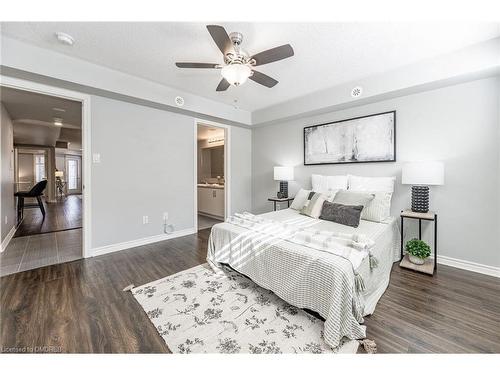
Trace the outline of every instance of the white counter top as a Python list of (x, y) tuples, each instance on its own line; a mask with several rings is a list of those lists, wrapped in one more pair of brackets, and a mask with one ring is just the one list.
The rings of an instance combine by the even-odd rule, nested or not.
[(207, 184), (199, 183), (197, 184), (198, 188), (202, 188), (217, 189), (224, 189), (224, 185), (214, 184)]

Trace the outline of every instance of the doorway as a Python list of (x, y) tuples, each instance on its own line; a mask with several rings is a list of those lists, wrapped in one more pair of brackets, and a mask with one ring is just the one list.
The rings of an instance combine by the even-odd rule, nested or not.
[(208, 230), (214, 225), (224, 221), (229, 211), (228, 204), (229, 189), (228, 166), (228, 154), (229, 129), (223, 125), (201, 121), (196, 124), (196, 206), (197, 230)]
[[(65, 94), (74, 94), (68, 91), (19, 80), (2, 78), (1, 102), (2, 106), (2, 118), (7, 118), (8, 126), (12, 128), (13, 169), (12, 176), (7, 177), (2, 174), (2, 184), (11, 182), (3, 180), (11, 177), (14, 188), (10, 199), (14, 200), (16, 225), (12, 228), (13, 236), (5, 239), (2, 232), (1, 276), (49, 265), (81, 259), (86, 253), (84, 225), (83, 182), (85, 175), (83, 166), (85, 158), (83, 129), (86, 98), (71, 98)], [(29, 193), (42, 183), (43, 187), (36, 198)], [(2, 191), (2, 200), (7, 192)], [(21, 196), (26, 196), (19, 205)]]

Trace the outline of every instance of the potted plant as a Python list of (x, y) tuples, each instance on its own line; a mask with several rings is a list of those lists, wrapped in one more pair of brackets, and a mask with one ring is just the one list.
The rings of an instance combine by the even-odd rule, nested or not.
[(427, 258), (431, 255), (431, 251), (430, 246), (425, 242), (416, 238), (411, 240), (406, 243), (406, 251), (409, 255), (409, 260), (413, 263), (419, 265), (424, 264), (426, 258)]

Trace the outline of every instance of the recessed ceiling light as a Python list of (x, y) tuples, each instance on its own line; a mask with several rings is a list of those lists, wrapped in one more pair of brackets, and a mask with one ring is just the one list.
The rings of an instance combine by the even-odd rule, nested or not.
[(66, 45), (72, 46), (74, 43), (74, 38), (68, 34), (63, 32), (56, 32), (55, 35), (59, 42)]
[(54, 125), (58, 126), (62, 126), (63, 124), (63, 120), (60, 118), (54, 118)]
[(55, 107), (51, 109), (55, 110), (53, 111), (60, 112), (66, 112), (66, 110), (62, 108)]

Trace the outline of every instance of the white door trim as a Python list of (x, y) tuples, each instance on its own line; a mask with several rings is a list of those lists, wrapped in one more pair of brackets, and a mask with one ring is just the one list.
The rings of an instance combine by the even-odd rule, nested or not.
[(224, 205), (224, 210), (225, 214), (223, 218), (227, 218), (231, 213), (231, 134), (231, 126), (211, 121), (195, 118), (194, 121), (194, 163), (193, 161), (194, 169), (194, 186), (193, 190), (194, 204), (194, 226), (196, 233), (198, 230), (198, 198), (197, 193), (198, 163), (198, 153), (197, 130), (198, 124), (212, 126), (222, 128), (225, 130), (224, 139), (224, 175), (225, 183), (224, 190), (225, 194)]
[(82, 170), (83, 178), (82, 182), (83, 206), (82, 212), (83, 218), (83, 234), (82, 255), (84, 258), (92, 256), (91, 247), (91, 146), (91, 96), (78, 92), (16, 78), (0, 75), (0, 86), (9, 87), (17, 89), (49, 95), (72, 100), (80, 101), (82, 104), (82, 145), (83, 149), (82, 158)]

